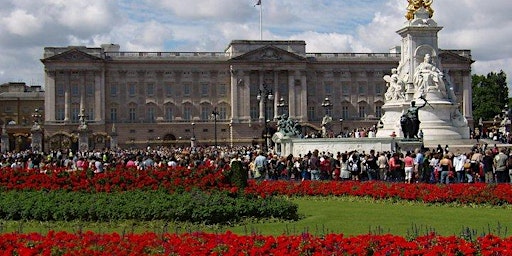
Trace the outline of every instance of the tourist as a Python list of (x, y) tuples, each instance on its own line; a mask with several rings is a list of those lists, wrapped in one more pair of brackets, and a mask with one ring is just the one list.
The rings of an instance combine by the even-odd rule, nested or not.
[(410, 184), (412, 180), (414, 167), (414, 162), (415, 154), (410, 152), (406, 152), (406, 157), (404, 159), (405, 181), (405, 183)]
[(349, 168), (349, 157), (347, 153), (343, 153), (342, 155), (341, 153), (340, 168), (340, 176), (341, 180), (350, 180), (351, 176), (351, 174)]
[(262, 180), (266, 178), (268, 165), (268, 161), (263, 152), (264, 151), (260, 151), (259, 150), (258, 155), (255, 159), (255, 162), (256, 170), (253, 176), (255, 179)]
[(449, 184), (450, 182), (450, 172), (451, 172), (453, 168), (453, 164), (449, 154), (444, 154), (442, 159), (439, 162), (440, 173), (440, 177), (439, 182), (442, 183)]
[(494, 170), (496, 174), (496, 182), (499, 183), (506, 183), (508, 174), (508, 173), (505, 172), (508, 170), (507, 165), (508, 159), (507, 152), (506, 148), (502, 148), (496, 156), (494, 157), (493, 162)]
[(460, 150), (457, 150), (454, 157), (453, 162), (454, 167), (456, 175), (456, 182), (459, 183), (464, 183), (465, 181), (465, 165), (467, 161), (467, 159), (466, 155), (461, 153)]
[(388, 159), (385, 152), (380, 152), (379, 156), (377, 160), (377, 164), (379, 169), (378, 175), (378, 179), (386, 181), (387, 179), (388, 181)]
[(377, 179), (378, 174), (377, 173), (379, 166), (377, 163), (377, 158), (375, 155), (375, 150), (371, 149), (369, 155), (366, 156), (365, 163), (367, 167), (366, 170), (368, 178), (368, 180), (373, 180)]
[(494, 162), (494, 157), (491, 149), (489, 149), (485, 151), (485, 155), (483, 157), (482, 161), (484, 176), (485, 183), (493, 183), (495, 182), (494, 177), (494, 166), (493, 168)]
[(309, 164), (311, 175), (311, 180), (320, 180), (320, 166), (319, 151), (315, 149), (312, 154), (310, 159)]

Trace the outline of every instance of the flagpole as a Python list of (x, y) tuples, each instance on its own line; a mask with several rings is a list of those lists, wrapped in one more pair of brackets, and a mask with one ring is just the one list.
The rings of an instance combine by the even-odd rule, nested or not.
[(260, 0), (259, 4), (260, 3), (259, 5), (260, 9), (260, 40), (262, 40), (262, 4)]

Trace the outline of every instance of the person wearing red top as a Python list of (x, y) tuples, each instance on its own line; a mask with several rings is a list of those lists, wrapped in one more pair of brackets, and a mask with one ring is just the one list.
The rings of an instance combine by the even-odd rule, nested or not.
[(414, 157), (412, 153), (407, 151), (406, 156), (404, 159), (405, 173), (405, 183), (411, 184), (412, 176), (414, 168)]
[(391, 179), (392, 181), (396, 181), (400, 179), (401, 162), (399, 158), (399, 153), (395, 152), (389, 161), (389, 171), (391, 175)]

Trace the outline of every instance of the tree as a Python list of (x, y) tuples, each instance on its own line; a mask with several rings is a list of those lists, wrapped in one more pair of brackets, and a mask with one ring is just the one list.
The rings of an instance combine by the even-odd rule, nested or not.
[(473, 95), (472, 99), (473, 103), (472, 107), (474, 120), (478, 120), (482, 117), (482, 120), (492, 120), (497, 115), (501, 114), (505, 106), (509, 102), (508, 93), (508, 88), (506, 80), (506, 74), (502, 70), (498, 73), (492, 72), (486, 75), (488, 76), (480, 75), (472, 75), (472, 87)]

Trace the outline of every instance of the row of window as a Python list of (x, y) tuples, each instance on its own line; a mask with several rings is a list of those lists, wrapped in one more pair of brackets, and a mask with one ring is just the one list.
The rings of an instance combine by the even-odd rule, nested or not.
[[(139, 116), (139, 112), (137, 107), (128, 107), (128, 115), (126, 120), (130, 122), (137, 122), (141, 119), (147, 122), (152, 122), (156, 121), (156, 115), (157, 107), (151, 106), (147, 106), (145, 109), (145, 116)], [(311, 105), (308, 109), (308, 116), (310, 120), (317, 120), (325, 114), (332, 116), (337, 116), (337, 114), (333, 112), (333, 109), (322, 109), (327, 112), (321, 114), (317, 113), (319, 109)], [(178, 113), (173, 106), (164, 107), (164, 121), (174, 121)], [(213, 120), (213, 109), (209, 107), (202, 107), (200, 110), (200, 120), (204, 121)], [(181, 120), (188, 121), (192, 120), (192, 106), (183, 106), (181, 114)], [(73, 122), (79, 122), (80, 108), (76, 105), (71, 107), (70, 120)], [(217, 111), (217, 120), (227, 120), (228, 116), (228, 111), (226, 106), (220, 106)], [(351, 114), (348, 106), (342, 106), (340, 116), (342, 118), (348, 120), (354, 117)], [(362, 118), (368, 117), (368, 106), (362, 105), (358, 107), (357, 117)], [(115, 122), (119, 121), (118, 108), (113, 106), (110, 110), (110, 121)], [(259, 119), (259, 106), (252, 106), (250, 109), (250, 115), (252, 119)], [(56, 120), (65, 120), (65, 112), (63, 107), (58, 107), (56, 110)], [(86, 120), (94, 120), (94, 108), (87, 108), (85, 110)], [(377, 105), (374, 111), (374, 116), (379, 119), (382, 115), (382, 107)], [(270, 105), (266, 107), (267, 117), (273, 117), (273, 109)]]
[[(178, 96), (180, 92), (177, 85), (168, 83), (163, 86), (164, 94)], [(157, 85), (154, 83), (146, 83), (144, 87), (144, 92), (146, 96), (153, 96), (157, 93), (156, 90)], [(139, 93), (138, 83), (126, 83), (126, 90), (129, 96), (134, 96)], [(328, 96), (335, 94), (332, 82), (324, 82), (323, 89), (325, 95)], [(202, 83), (200, 86), (200, 90), (199, 94), (202, 96), (210, 96), (211, 86), (207, 83)], [(110, 96), (114, 97), (118, 96), (122, 86), (115, 83), (110, 84)], [(181, 84), (181, 91), (184, 96), (189, 96), (193, 93), (191, 84)], [(226, 84), (220, 84), (217, 88), (217, 92), (218, 96), (226, 96), (227, 92), (227, 88)], [(71, 84), (71, 96), (79, 96), (81, 88), (76, 84)], [(87, 97), (88, 96), (92, 96), (94, 92), (94, 85), (92, 84), (84, 86)], [(358, 93), (363, 95), (369, 92), (368, 86), (364, 85), (358, 85)], [(346, 96), (351, 94), (350, 88), (346, 86), (336, 86), (341, 89), (341, 94)], [(62, 84), (58, 84), (56, 91), (58, 96), (64, 96), (65, 90), (64, 91), (65, 86)], [(383, 89), (383, 85), (377, 84), (375, 87), (375, 94), (382, 94)], [(309, 91), (311, 95), (315, 95), (318, 89), (311, 86)], [(257, 85), (254, 85), (256, 91)], [(280, 86), (285, 88), (287, 86)]]
[[(184, 96), (189, 96), (193, 93), (191, 84), (182, 84), (179, 86), (172, 84), (168, 83), (163, 86), (164, 94), (170, 96), (177, 96), (182, 92)], [(126, 89), (128, 96), (132, 97), (138, 95), (140, 91), (137, 83), (127, 83), (126, 88), (115, 83), (110, 85), (110, 97), (117, 97), (122, 89)], [(157, 85), (154, 83), (147, 83), (144, 87), (144, 92), (146, 96), (154, 96), (158, 93), (157, 90)], [(208, 83), (204, 83), (200, 85), (200, 90), (199, 94), (202, 96), (211, 96), (212, 92), (211, 91), (212, 87)], [(72, 84), (70, 87), (71, 96), (77, 97), (81, 95), (81, 87), (77, 84)], [(216, 92), (218, 96), (223, 97), (227, 95), (227, 88), (226, 84), (221, 84), (216, 87)], [(65, 92), (65, 86), (62, 84), (58, 84), (56, 87), (56, 96), (64, 96)], [(93, 96), (94, 90), (94, 85), (84, 85), (86, 96)], [(180, 91), (178, 87), (182, 87)]]
[[(145, 113), (142, 117), (137, 107), (128, 107), (128, 115), (125, 121), (134, 122), (140, 121), (141, 119), (147, 122), (152, 122), (156, 121), (156, 113), (158, 108), (154, 106), (147, 106), (145, 109)], [(202, 107), (200, 111), (200, 120), (205, 121), (216, 119), (213, 115), (213, 109), (209, 107)], [(164, 121), (173, 121), (178, 113), (176, 112), (174, 107), (169, 106), (164, 108)], [(227, 106), (221, 106), (216, 110), (217, 120), (227, 120), (228, 115)], [(182, 120), (188, 121), (192, 119), (192, 106), (184, 106), (181, 115)], [(73, 122), (79, 122), (80, 108), (75, 105), (71, 107), (70, 120)], [(112, 107), (110, 110), (110, 121), (115, 122), (120, 121), (117, 107)], [(56, 120), (65, 120), (65, 112), (64, 107), (56, 107)], [(85, 110), (86, 120), (94, 120), (94, 108), (87, 108)]]

